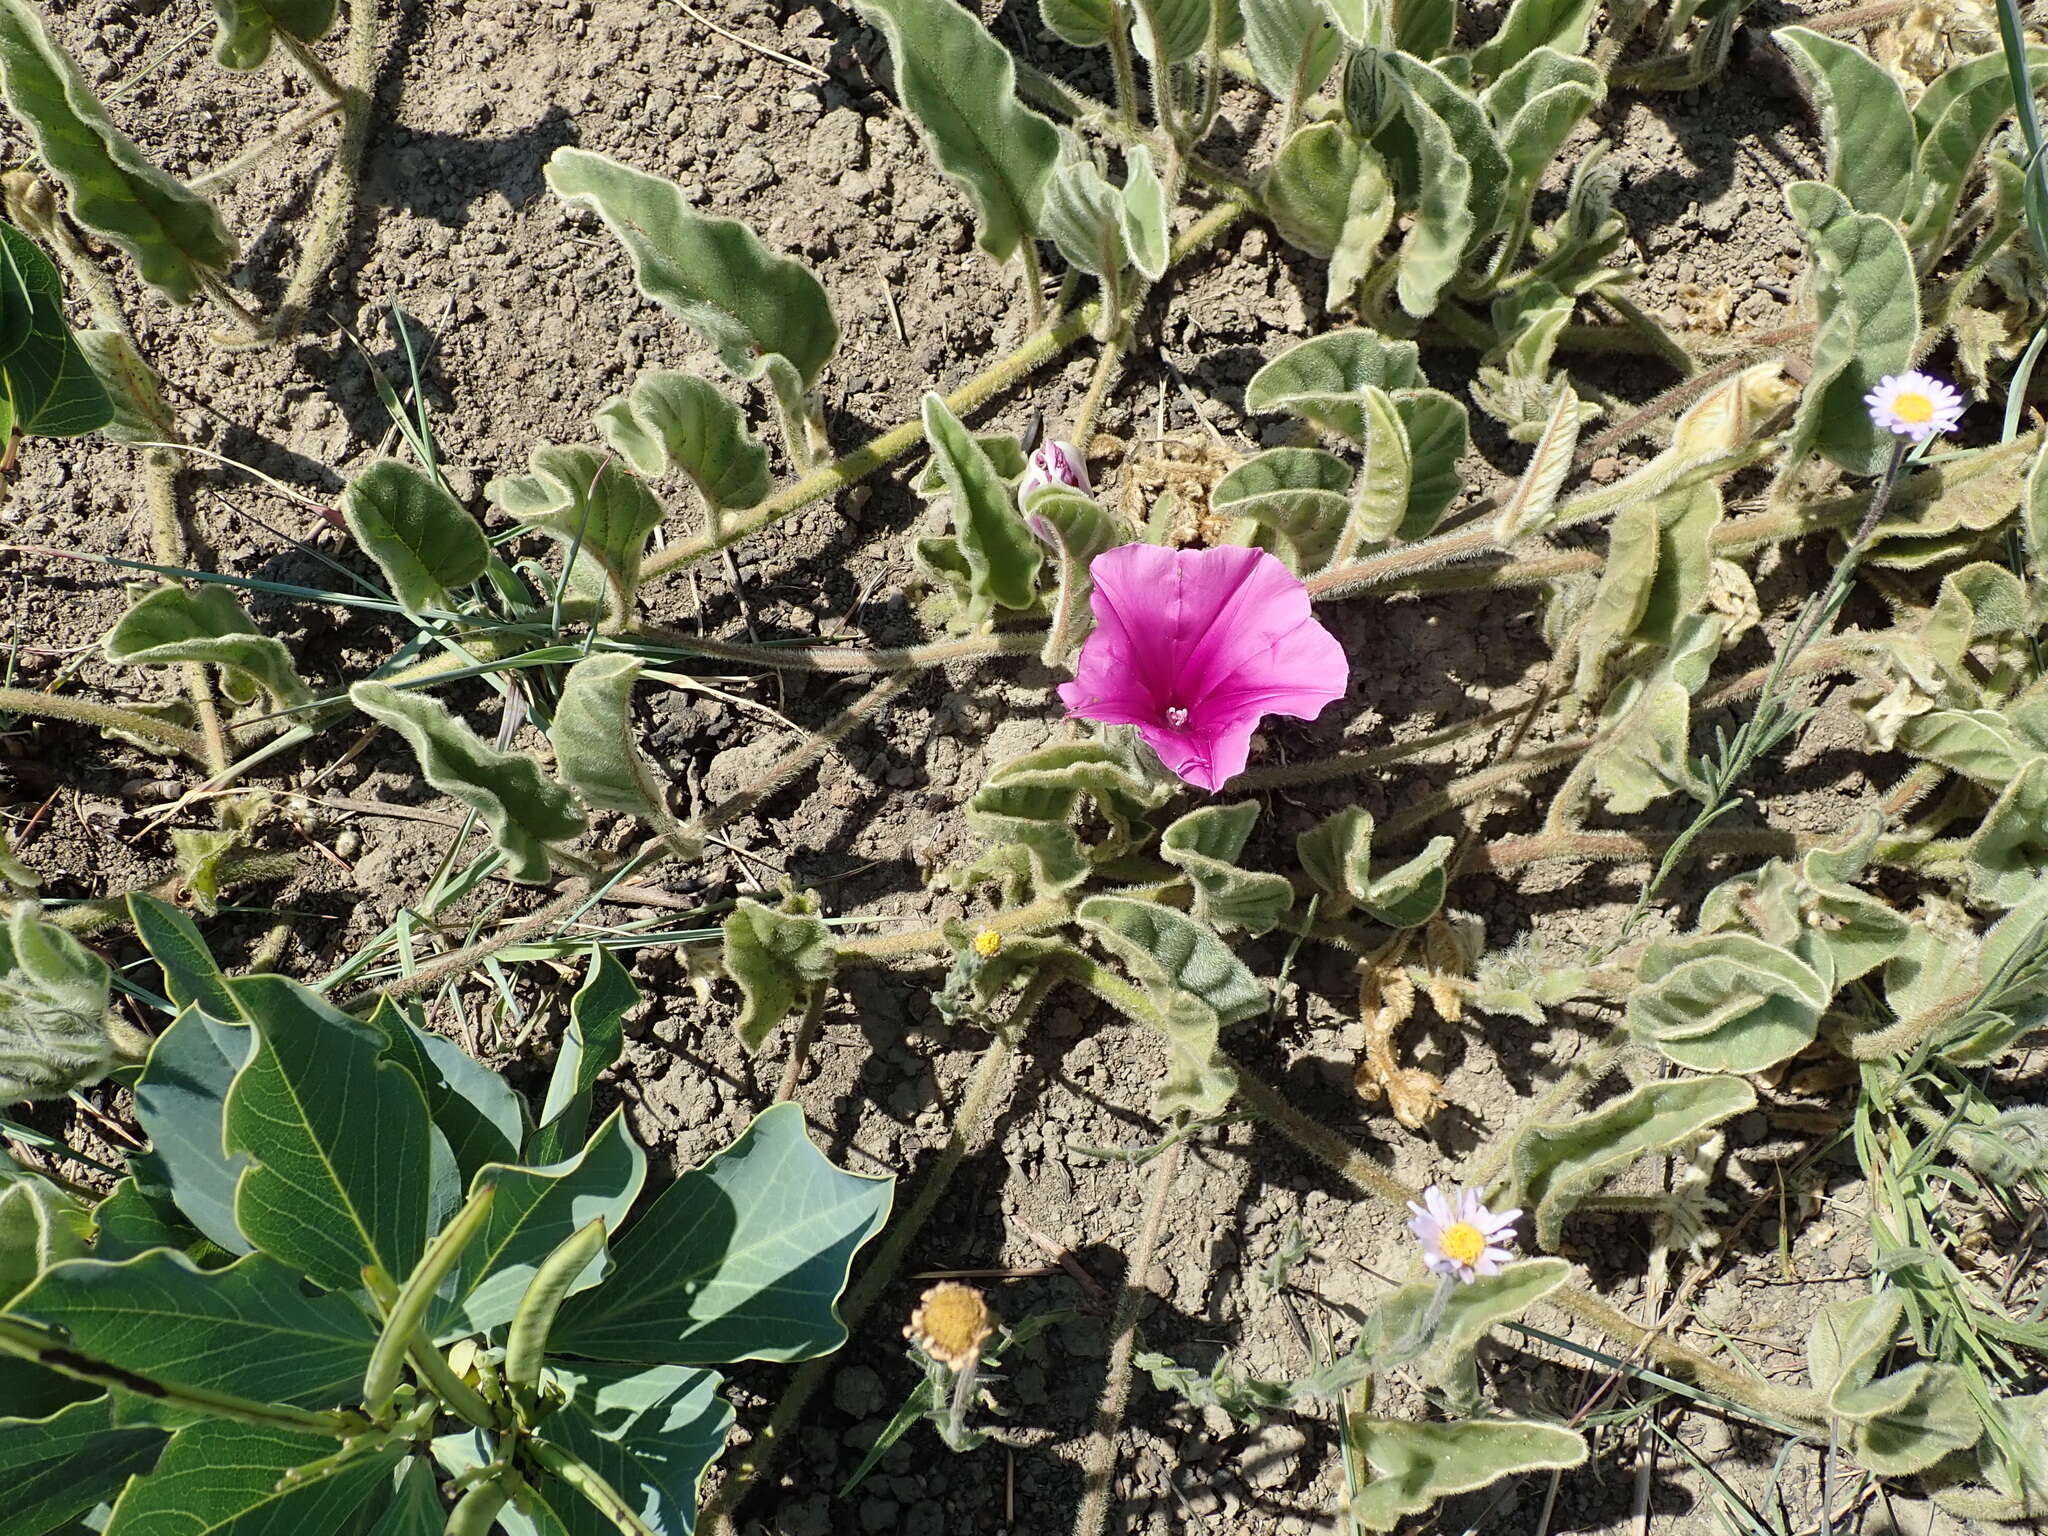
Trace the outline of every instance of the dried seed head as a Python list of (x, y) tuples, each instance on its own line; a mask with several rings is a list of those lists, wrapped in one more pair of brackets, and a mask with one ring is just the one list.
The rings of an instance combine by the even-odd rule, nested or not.
[(933, 1359), (954, 1370), (964, 1370), (978, 1359), (983, 1346), (994, 1331), (994, 1319), (980, 1290), (955, 1282), (942, 1282), (926, 1290), (905, 1331), (905, 1337)]

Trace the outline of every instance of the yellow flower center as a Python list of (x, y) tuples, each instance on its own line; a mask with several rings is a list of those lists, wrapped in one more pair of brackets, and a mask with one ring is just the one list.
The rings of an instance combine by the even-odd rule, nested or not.
[(1483, 1255), (1487, 1245), (1485, 1234), (1472, 1223), (1458, 1222), (1446, 1227), (1441, 1234), (1438, 1245), (1445, 1256), (1462, 1265), (1469, 1267), (1475, 1265)]
[(1924, 424), (1932, 420), (1934, 415), (1934, 404), (1928, 395), (1917, 391), (1904, 391), (1893, 397), (1892, 410), (1900, 421), (1913, 425)]
[(984, 928), (975, 934), (972, 943), (975, 953), (984, 959), (991, 958), (1000, 952), (1003, 942), (1002, 935), (992, 928)]
[(977, 1355), (994, 1330), (993, 1318), (979, 1290), (953, 1282), (944, 1282), (926, 1290), (905, 1334), (935, 1359), (958, 1370)]

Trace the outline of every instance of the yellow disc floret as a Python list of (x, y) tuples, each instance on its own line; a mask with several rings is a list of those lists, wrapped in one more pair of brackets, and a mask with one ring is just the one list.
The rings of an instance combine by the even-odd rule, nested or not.
[(958, 1371), (977, 1358), (983, 1345), (994, 1331), (994, 1319), (980, 1291), (955, 1282), (942, 1282), (925, 1291), (904, 1335), (933, 1359)]
[(1911, 390), (1901, 390), (1892, 400), (1891, 409), (1900, 421), (1913, 425), (1923, 424), (1932, 420), (1935, 413), (1934, 403), (1926, 394)]
[(1442, 1229), (1439, 1246), (1444, 1256), (1463, 1266), (1470, 1267), (1476, 1264), (1484, 1254), (1487, 1246), (1487, 1237), (1478, 1227), (1468, 1222), (1456, 1222)]
[(993, 928), (985, 927), (976, 933), (972, 941), (972, 946), (976, 954), (984, 959), (992, 958), (1001, 951), (1003, 942), (1002, 935)]

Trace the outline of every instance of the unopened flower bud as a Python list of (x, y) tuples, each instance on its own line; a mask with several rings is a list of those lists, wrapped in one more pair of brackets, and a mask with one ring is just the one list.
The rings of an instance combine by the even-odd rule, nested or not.
[(1032, 493), (1044, 487), (1054, 485), (1070, 487), (1086, 493), (1090, 491), (1085, 461), (1073, 445), (1048, 438), (1031, 454), (1018, 488), (1018, 502), (1023, 505)]

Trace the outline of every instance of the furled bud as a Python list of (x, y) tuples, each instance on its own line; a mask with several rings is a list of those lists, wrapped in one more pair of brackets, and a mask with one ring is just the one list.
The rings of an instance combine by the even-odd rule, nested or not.
[(1031, 454), (1024, 474), (1018, 486), (1019, 505), (1024, 504), (1032, 493), (1045, 486), (1060, 485), (1088, 492), (1090, 487), (1084, 458), (1073, 445), (1048, 438)]
[(1343, 80), (1343, 98), (1345, 114), (1353, 131), (1363, 137), (1372, 137), (1389, 120), (1397, 105), (1379, 50), (1366, 46), (1353, 53), (1345, 69)]

